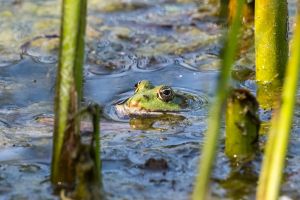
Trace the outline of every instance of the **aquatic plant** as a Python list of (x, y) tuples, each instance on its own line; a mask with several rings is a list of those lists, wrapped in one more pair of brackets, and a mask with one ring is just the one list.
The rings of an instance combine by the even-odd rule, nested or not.
[[(278, 199), (278, 195), (280, 190), (280, 186), (288, 147), (289, 136), (290, 134), (294, 110), (295, 98), (297, 91), (297, 86), (299, 73), (300, 63), (300, 14), (298, 13), (296, 25), (291, 43), (291, 55), (288, 60), (286, 74), (284, 80), (283, 91), (281, 96), (280, 107), (274, 114), (272, 120), (269, 136), (266, 147), (265, 152), (262, 169), (260, 176), (257, 194), (257, 199), (260, 200), (266, 200), (264, 199), (273, 200)], [(298, 1), (298, 12), (300, 9), (300, 1)]]
[(198, 174), (196, 180), (192, 197), (193, 200), (205, 200), (208, 195), (208, 190), (211, 172), (216, 153), (216, 150), (220, 128), (223, 106), (228, 94), (230, 74), (231, 68), (233, 64), (238, 44), (238, 38), (239, 32), (241, 25), (242, 7), (245, 1), (237, 1), (237, 11), (234, 17), (226, 38), (223, 50), (221, 67), (220, 76), (217, 86), (216, 91), (216, 96), (211, 106), (210, 110), (210, 114), (208, 120), (208, 130), (207, 130), (198, 170)]
[(228, 18), (228, 8), (229, 0), (220, 0), (220, 5), (219, 14), (220, 18), (224, 18), (222, 19)]
[(70, 183), (74, 182), (74, 173), (75, 169), (71, 158), (74, 150), (79, 144), (80, 140), (79, 131), (79, 119), (72, 117), (79, 109), (82, 96), (82, 68), (84, 53), (84, 41), (86, 10), (86, 0), (63, 0), (62, 5), (61, 32), (60, 37), (60, 49), (59, 64), (57, 72), (55, 105), (55, 120), (54, 131), (53, 150), (51, 170), (51, 180), (53, 184), (66, 183)]
[[(100, 110), (98, 105), (91, 105), (81, 110), (81, 102), (83, 94), (83, 70), (84, 50), (87, 2), (86, 0), (63, 0), (62, 10), (59, 65), (57, 75), (55, 106), (55, 116), (53, 150), (51, 170), (51, 182), (60, 189), (68, 188), (66, 189), (75, 188), (70, 195), (78, 199), (101, 199), (101, 175), (100, 171), (101, 165), (99, 152), (100, 146), (99, 141), (100, 127), (99, 129)], [(90, 144), (83, 144), (80, 135), (80, 122), (82, 114), (89, 114), (92, 116), (93, 128), (93, 133)]]
[(227, 100), (226, 117), (225, 152), (227, 156), (235, 161), (241, 162), (249, 160), (253, 157), (258, 146), (258, 138), (260, 123), (257, 112), (258, 110), (258, 104), (255, 97), (246, 89), (235, 89), (231, 91), (231, 92)]
[[(254, 14), (254, 0), (247, 0), (245, 4), (243, 5), (242, 12), (243, 21), (244, 23), (253, 22)], [(237, 1), (240, 1), (238, 0), (226, 0), (228, 1), (227, 4), (223, 3), (224, 5), (224, 7), (226, 7), (228, 11), (228, 15), (227, 17), (230, 23), (232, 21), (233, 17), (234, 17), (237, 10)], [(220, 1), (223, 2), (222, 0)]]
[(100, 156), (99, 152), (100, 146), (100, 128), (99, 124), (100, 118), (100, 107), (96, 104), (94, 105), (90, 105), (79, 112), (77, 116), (80, 116), (86, 114), (90, 115), (92, 119), (93, 128), (93, 132), (90, 144), (82, 144), (81, 142), (78, 148), (78, 152), (75, 159), (76, 183), (75, 188), (71, 196), (76, 199), (95, 200), (99, 199), (103, 199), (102, 185), (101, 164)]
[(288, 15), (287, 14), (287, 1), (283, 0), (256, 0), (255, 4), (255, 42), (256, 64), (256, 79), (258, 88), (257, 97), (261, 107), (266, 109), (273, 107), (275, 102), (279, 99), (280, 90), (282, 85), (288, 53), (287, 28)]

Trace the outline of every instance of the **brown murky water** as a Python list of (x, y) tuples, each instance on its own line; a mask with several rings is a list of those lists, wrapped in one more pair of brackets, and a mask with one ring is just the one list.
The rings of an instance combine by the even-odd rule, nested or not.
[[(214, 95), (214, 89), (218, 76), (219, 56), (221, 45), (220, 39), (223, 29), (214, 15), (212, 8), (199, 1), (185, 0), (136, 0), (132, 1), (118, 0), (104, 1), (90, 0), (87, 31), (85, 78), (85, 103), (96, 102), (106, 109), (101, 124), (101, 154), (103, 161), (103, 182), (107, 199), (183, 199), (188, 199), (191, 191), (196, 172), (200, 148), (206, 128), (207, 111), (210, 100)], [(51, 123), (43, 123), (36, 119), (53, 115), (53, 100), (58, 43), (60, 1), (50, 0), (41, 1), (37, 0), (0, 0), (0, 151), (0, 199), (54, 199), (49, 182), (52, 128)], [(138, 121), (133, 123), (126, 120), (118, 119), (111, 111), (111, 105), (133, 94), (133, 85), (142, 79), (151, 80), (155, 85), (166, 84), (201, 98), (201, 105), (192, 111), (185, 113), (185, 119), (179, 121), (155, 119), (151, 121)], [(224, 137), (220, 140), (221, 145), (212, 179), (212, 191), (215, 199), (254, 199), (256, 183), (261, 160), (260, 156), (251, 164), (244, 166), (232, 166), (224, 154)], [(299, 105), (296, 110), (290, 149), (287, 159), (288, 165), (281, 193), (296, 199), (300, 199), (299, 186), (300, 159), (299, 120)], [(250, 89), (255, 94), (253, 52), (251, 48), (242, 54), (235, 67), (233, 85)], [(149, 167), (149, 160), (163, 160), (164, 165), (154, 169)], [(270, 117), (270, 113), (260, 112), (261, 118), (266, 121)], [(295, 12), (294, 0), (289, 8), (292, 17)], [(145, 129), (140, 123), (151, 126)]]

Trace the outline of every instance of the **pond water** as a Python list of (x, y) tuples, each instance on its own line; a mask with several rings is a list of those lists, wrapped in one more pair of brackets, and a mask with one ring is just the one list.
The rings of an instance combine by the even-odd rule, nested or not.
[[(101, 123), (101, 147), (103, 182), (106, 199), (159, 199), (163, 200), (176, 199), (180, 200), (189, 199), (197, 169), (199, 153), (207, 126), (207, 114), (209, 103), (214, 96), (214, 90), (218, 76), (219, 58), (223, 26), (214, 15), (214, 8), (200, 1), (184, 0), (116, 0), (104, 1), (90, 0), (88, 14), (85, 77), (85, 103), (95, 102), (106, 108)], [(58, 45), (60, 1), (52, 0), (0, 0), (0, 153), (0, 199), (56, 199), (52, 192), (49, 180), (52, 139), (52, 123), (37, 120), (44, 117), (51, 119), (53, 115), (53, 104)], [(155, 85), (165, 84), (187, 93), (197, 95), (201, 99), (201, 106), (186, 115), (183, 120), (154, 119), (150, 122), (121, 120), (113, 115), (109, 106), (133, 94), (135, 83), (141, 80), (149, 80)], [(224, 138), (223, 133), (212, 179), (212, 192), (215, 199), (254, 199), (256, 186), (261, 160), (260, 154), (251, 164), (240, 166), (231, 164), (224, 154)], [(282, 194), (299, 200), (300, 171), (299, 106), (297, 104), (289, 152), (287, 158), (288, 165), (282, 187)], [(250, 45), (242, 51), (233, 72), (233, 85), (249, 89), (255, 94), (253, 50)], [(152, 169), (147, 166), (148, 159), (163, 159), (166, 163), (163, 168)], [(295, 1), (290, 1), (290, 16), (295, 14)], [(270, 118), (270, 113), (261, 112), (261, 118), (266, 121)], [(140, 122), (148, 125), (146, 129)], [(293, 17), (290, 20), (292, 28)]]

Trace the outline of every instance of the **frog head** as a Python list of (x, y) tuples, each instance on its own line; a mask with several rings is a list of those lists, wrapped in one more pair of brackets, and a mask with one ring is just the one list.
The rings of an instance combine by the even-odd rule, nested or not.
[(133, 115), (150, 114), (148, 115), (155, 114), (162, 114), (168, 112), (177, 112), (187, 107), (187, 98), (181, 94), (177, 94), (170, 86), (165, 85), (153, 86), (149, 80), (143, 80), (138, 82), (135, 86), (135, 91), (134, 95), (129, 98), (124, 102), (116, 106), (123, 106), (124, 111), (128, 114)]

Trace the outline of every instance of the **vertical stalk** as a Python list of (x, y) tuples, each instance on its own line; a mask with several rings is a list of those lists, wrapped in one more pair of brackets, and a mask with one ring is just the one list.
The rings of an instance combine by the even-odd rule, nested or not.
[(225, 149), (226, 155), (230, 158), (239, 161), (244, 161), (248, 160), (252, 158), (257, 148), (258, 136), (259, 129), (260, 123), (257, 113), (258, 109), (258, 104), (255, 98), (248, 90), (242, 89), (236, 89), (232, 91), (227, 100), (226, 117), (226, 126)]
[(208, 121), (208, 130), (207, 130), (202, 153), (195, 185), (192, 198), (194, 200), (205, 200), (208, 195), (209, 182), (211, 173), (212, 166), (215, 158), (216, 152), (217, 143), (219, 134), (221, 117), (223, 105), (227, 97), (230, 74), (231, 68), (233, 64), (237, 47), (239, 31), (241, 26), (241, 12), (244, 1), (238, 1), (237, 11), (231, 26), (229, 30), (228, 35), (225, 42), (221, 69), (220, 76), (216, 91), (217, 92), (216, 97), (210, 109), (210, 113)]
[(80, 102), (82, 100), (83, 94), (83, 72), (85, 47), (85, 31), (86, 25), (87, 5), (87, 0), (79, 0), (80, 2), (79, 8), (77, 15), (80, 19), (77, 19), (79, 24), (78, 24), (77, 43), (75, 54), (74, 67), (74, 77), (76, 77), (75, 81), (77, 92), (78, 98), (80, 101), (78, 101), (80, 107)]
[(255, 0), (255, 40), (256, 62), (256, 79), (258, 87), (257, 98), (262, 108), (270, 108), (274, 106), (273, 103), (278, 99), (282, 85), (288, 53), (287, 28), (287, 4), (286, 0)]
[(220, 5), (219, 16), (224, 19), (224, 18), (227, 19), (228, 17), (228, 11), (229, 1), (231, 0), (220, 0)]
[(95, 200), (99, 200), (103, 199), (102, 181), (101, 170), (101, 161), (99, 152), (100, 150), (100, 128), (99, 124), (100, 116), (100, 110), (99, 106), (95, 104), (96, 105), (91, 105), (81, 111), (81, 112), (78, 116), (82, 114), (88, 114), (92, 117), (93, 129), (93, 133), (92, 138), (90, 144), (80, 144), (80, 150), (77, 155), (76, 164), (76, 187), (74, 193), (74, 198), (77, 199)]
[[(250, 0), (245, 3), (242, 9), (243, 15), (243, 22), (246, 23), (253, 22), (254, 12), (254, 0)], [(240, 1), (238, 0), (227, 0), (229, 1), (227, 6), (228, 8), (228, 18), (229, 22), (231, 22), (234, 16), (237, 9), (237, 1)]]
[[(277, 113), (275, 113), (270, 130), (269, 138), (266, 147), (264, 159), (259, 181), (257, 196), (257, 200), (273, 200), (278, 199), (279, 190), (283, 172), (291, 127), (295, 102), (295, 98), (297, 91), (298, 75), (300, 71), (300, 13), (297, 17), (297, 22), (293, 37), (291, 44), (291, 55), (288, 61), (287, 67), (287, 71), (285, 76), (285, 80), (283, 88), (283, 92), (281, 98), (281, 106)], [(300, 6), (300, 2), (298, 2), (298, 9)]]
[(102, 187), (102, 176), (100, 172), (101, 172), (101, 165), (100, 152), (99, 154), (100, 148), (100, 128), (99, 124), (100, 120), (100, 109), (98, 105), (95, 105), (92, 114), (92, 118), (94, 130), (93, 131), (93, 137), (91, 146), (93, 147), (93, 151), (95, 156), (95, 165), (97, 170), (96, 171), (96, 175), (97, 183), (98, 181), (101, 185), (101, 189)]
[[(74, 180), (73, 175), (75, 170), (72, 166), (71, 158), (67, 158), (70, 154), (70, 150), (76, 148), (80, 139), (79, 136), (79, 119), (72, 120), (68, 117), (77, 112), (81, 101), (82, 93), (82, 67), (84, 52), (84, 40), (86, 12), (86, 0), (63, 0), (62, 5), (61, 33), (60, 36), (60, 51), (59, 64), (57, 74), (55, 106), (55, 122), (54, 129), (53, 150), (51, 170), (51, 179), (52, 183), (56, 184), (60, 182), (71, 182)], [(71, 126), (70, 123), (74, 123)]]

